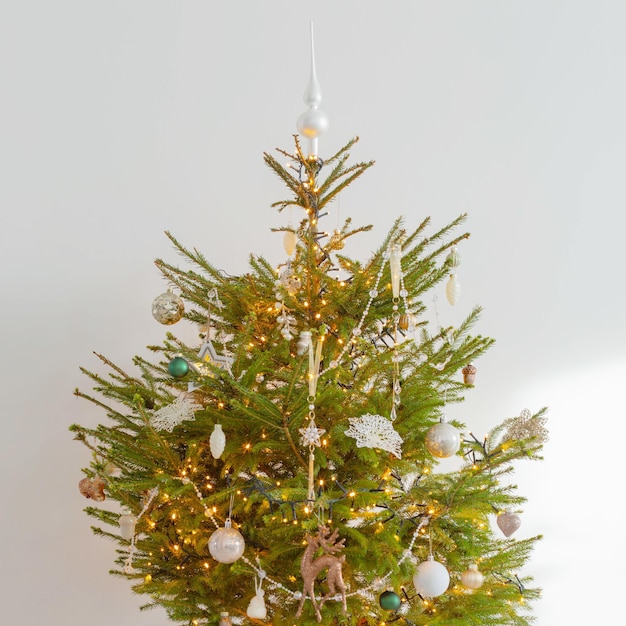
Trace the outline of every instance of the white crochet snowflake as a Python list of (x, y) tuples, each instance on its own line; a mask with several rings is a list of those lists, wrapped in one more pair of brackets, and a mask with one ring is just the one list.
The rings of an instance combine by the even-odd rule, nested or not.
[(195, 418), (194, 412), (202, 408), (202, 407), (183, 395), (181, 395), (171, 404), (163, 407), (154, 413), (151, 420), (152, 426), (157, 430), (166, 430), (170, 432), (178, 425), (186, 420), (191, 420)]
[(364, 447), (381, 449), (389, 452), (395, 455), (396, 457), (401, 458), (401, 445), (404, 441), (393, 427), (390, 420), (380, 415), (367, 414), (356, 418), (349, 418), (350, 426), (345, 432), (346, 435), (356, 439), (357, 447)]

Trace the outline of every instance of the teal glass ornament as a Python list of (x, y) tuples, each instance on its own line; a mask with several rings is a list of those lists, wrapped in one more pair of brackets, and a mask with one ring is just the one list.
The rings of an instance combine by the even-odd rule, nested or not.
[(379, 603), (381, 607), (386, 610), (392, 611), (396, 611), (400, 608), (401, 604), (401, 598), (396, 592), (389, 590), (382, 592), (379, 598)]
[(177, 356), (172, 359), (168, 365), (168, 372), (175, 378), (182, 378), (188, 373), (190, 368), (189, 364), (183, 357)]

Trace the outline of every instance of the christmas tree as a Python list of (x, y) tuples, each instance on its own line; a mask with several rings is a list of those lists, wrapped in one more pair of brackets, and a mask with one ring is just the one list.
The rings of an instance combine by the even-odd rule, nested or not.
[[(473, 309), (457, 328), (430, 327), (425, 302), (434, 287), (447, 279), (447, 296), (452, 303), (458, 295), (455, 268), (459, 262), (457, 246), (468, 234), (457, 232), (465, 216), (432, 233), (428, 218), (408, 232), (399, 219), (369, 260), (355, 260), (342, 253), (346, 240), (370, 228), (346, 222), (332, 233), (323, 228), (329, 205), (373, 163), (349, 163), (353, 140), (328, 159), (318, 157), (317, 138), (325, 126), (314, 71), (306, 100), (311, 108), (300, 118), (299, 132), (310, 140), (305, 152), (297, 136), (294, 150), (265, 155), (265, 162), (287, 187), (288, 197), (274, 206), (299, 214), (299, 223), (281, 228), (287, 260), (277, 269), (262, 257), (252, 255), (248, 273), (232, 277), (214, 266), (201, 253), (168, 236), (185, 261), (183, 268), (160, 259), (155, 263), (172, 288), (153, 302), (153, 316), (166, 325), (183, 319), (200, 327), (200, 345), (187, 345), (169, 332), (161, 345), (151, 346), (155, 359), (135, 358), (132, 374), (100, 355), (110, 374), (85, 371), (97, 393), (75, 392), (105, 410), (108, 421), (94, 428), (72, 425), (74, 436), (91, 450), (94, 456), (79, 486), (83, 495), (96, 501), (115, 500), (121, 505), (120, 513), (92, 506), (85, 511), (99, 522), (93, 532), (118, 544), (114, 574), (131, 580), (134, 591), (150, 598), (145, 607), (163, 606), (174, 623), (370, 624), (397, 621), (411, 625), (531, 624), (528, 603), (540, 595), (529, 576), (518, 575), (539, 536), (518, 541), (510, 537), (521, 523), (517, 512), (524, 501), (508, 478), (517, 459), (539, 459), (545, 436), (543, 410), (507, 419), (482, 440), (464, 432), (464, 424), (446, 419), (446, 404), (460, 402), (473, 385), (476, 369), (472, 364), (493, 342), (470, 331), (481, 311)], [(437, 460), (455, 455), (464, 460), (458, 472), (438, 473)]]

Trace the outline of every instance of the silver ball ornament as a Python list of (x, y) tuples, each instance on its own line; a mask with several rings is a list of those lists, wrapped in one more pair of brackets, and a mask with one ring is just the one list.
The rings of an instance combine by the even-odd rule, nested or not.
[(239, 559), (243, 554), (245, 549), (245, 540), (239, 531), (232, 527), (231, 519), (227, 519), (224, 528), (220, 528), (213, 532), (209, 540), (209, 551), (212, 557), (218, 562), (228, 564), (232, 563)]
[(442, 418), (441, 422), (432, 426), (426, 433), (425, 444), (430, 453), (437, 458), (447, 458), (452, 456), (459, 450), (461, 442), (460, 435), (457, 429)]

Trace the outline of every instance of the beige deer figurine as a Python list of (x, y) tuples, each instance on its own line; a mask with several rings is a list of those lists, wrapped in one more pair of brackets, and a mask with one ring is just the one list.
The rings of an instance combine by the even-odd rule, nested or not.
[[(296, 617), (300, 617), (307, 597), (311, 599), (318, 622), (322, 621), (320, 610), (326, 601), (335, 597), (339, 591), (342, 598), (343, 611), (344, 615), (347, 611), (346, 602), (346, 589), (342, 575), (342, 567), (346, 555), (334, 556), (344, 548), (345, 539), (337, 540), (337, 530), (331, 533), (329, 528), (325, 526), (320, 526), (316, 535), (306, 535), (307, 547), (301, 560), (301, 571), (303, 582), (302, 594)], [(321, 598), (319, 606), (315, 597), (315, 582), (318, 575), (326, 569), (326, 581), (328, 588), (328, 593)], [(318, 558), (313, 557), (320, 547), (323, 552)]]

